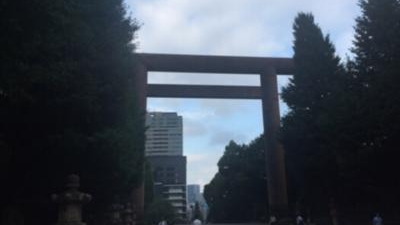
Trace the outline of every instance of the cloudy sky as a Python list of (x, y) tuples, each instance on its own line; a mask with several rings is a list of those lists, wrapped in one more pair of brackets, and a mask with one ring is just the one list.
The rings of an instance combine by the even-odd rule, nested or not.
[[(132, 17), (137, 19), (141, 27), (137, 35), (138, 52), (157, 53), (223, 55), (242, 56), (289, 57), (293, 56), (292, 45), (293, 40), (292, 31), (292, 24), (297, 12), (313, 12), (316, 21), (320, 26), (325, 34), (329, 34), (336, 47), (338, 54), (343, 58), (350, 54), (348, 50), (352, 43), (354, 20), (360, 13), (356, 0), (125, 0)], [(217, 162), (223, 153), (225, 145), (231, 140), (240, 143), (247, 143), (262, 133), (261, 101), (255, 100), (241, 100), (173, 99), (152, 98), (148, 100), (148, 111), (160, 111), (177, 112), (184, 117), (184, 153), (188, 159), (187, 172), (188, 184), (207, 184), (217, 171)], [(252, 76), (208, 74), (150, 73), (148, 83), (200, 84), (259, 85), (259, 79), (257, 75)], [(288, 77), (282, 75), (279, 79), (279, 87), (284, 86), (288, 81)], [(287, 111), (286, 106), (281, 102), (281, 116)]]

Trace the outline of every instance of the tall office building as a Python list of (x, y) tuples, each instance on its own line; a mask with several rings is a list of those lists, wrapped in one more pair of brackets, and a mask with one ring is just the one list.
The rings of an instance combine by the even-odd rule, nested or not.
[(177, 113), (173, 112), (149, 112), (146, 116), (146, 145), (145, 152), (146, 156), (181, 155), (183, 154), (183, 132), (182, 117), (177, 115)]
[(189, 184), (191, 185), (187, 185), (187, 198), (188, 204), (194, 204), (200, 197), (200, 185), (196, 184)]
[(186, 198), (186, 158), (183, 154), (183, 132), (182, 117), (174, 112), (149, 112), (146, 116), (146, 135), (145, 154), (151, 166), (153, 174), (155, 190), (155, 195), (169, 201), (178, 213), (182, 219), (186, 219), (186, 211), (187, 207)]

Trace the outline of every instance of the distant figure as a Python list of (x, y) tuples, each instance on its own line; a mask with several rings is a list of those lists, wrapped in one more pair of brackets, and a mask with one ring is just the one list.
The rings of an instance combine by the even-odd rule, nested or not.
[(296, 218), (296, 225), (304, 225), (304, 223), (305, 225), (304, 220), (301, 215), (298, 215)]
[(372, 225), (383, 225), (383, 221), (378, 212), (373, 219), (372, 221)]
[(202, 221), (198, 219), (194, 219), (196, 220), (193, 220), (192, 224), (195, 225), (201, 225), (202, 223)]
[(274, 216), (270, 216), (270, 219), (268, 224), (271, 225), (275, 225), (277, 221), (276, 217)]

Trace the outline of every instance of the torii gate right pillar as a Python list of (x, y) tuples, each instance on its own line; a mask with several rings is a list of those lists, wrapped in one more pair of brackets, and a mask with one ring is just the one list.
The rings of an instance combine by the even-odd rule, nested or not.
[(277, 75), (275, 69), (270, 67), (265, 70), (260, 76), (262, 103), (263, 121), (265, 145), (266, 149), (265, 153), (266, 161), (266, 168), (268, 192), (270, 215), (279, 216), (287, 216), (288, 210), (287, 183), (286, 180), (285, 163), (284, 150), (278, 139), (278, 135), (280, 127), (280, 119), (279, 104), (277, 80)]

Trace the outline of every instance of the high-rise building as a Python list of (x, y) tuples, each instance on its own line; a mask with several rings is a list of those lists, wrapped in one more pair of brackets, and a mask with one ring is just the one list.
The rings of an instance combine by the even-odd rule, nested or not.
[(146, 116), (146, 137), (145, 154), (152, 168), (155, 187), (155, 195), (169, 201), (176, 210), (182, 219), (186, 219), (186, 211), (187, 207), (186, 200), (186, 158), (183, 154), (183, 132), (182, 117), (174, 112), (149, 112)]
[(191, 185), (187, 185), (187, 200), (188, 204), (195, 204), (196, 201), (198, 201), (200, 194), (200, 185), (196, 184), (189, 184)]
[(145, 152), (146, 156), (179, 155), (183, 155), (183, 132), (182, 117), (177, 115), (177, 113), (173, 112), (149, 112), (146, 116), (146, 128), (147, 126), (146, 135)]

